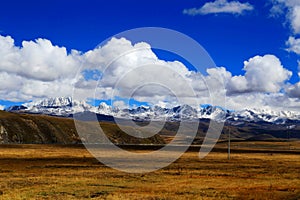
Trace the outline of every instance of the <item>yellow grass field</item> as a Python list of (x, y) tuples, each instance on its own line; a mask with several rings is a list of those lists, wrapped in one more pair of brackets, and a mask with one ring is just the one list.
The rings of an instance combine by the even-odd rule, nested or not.
[(77, 146), (49, 145), (0, 145), (0, 199), (128, 199), (146, 199), (150, 200), (167, 199), (273, 199), (300, 199), (300, 152), (294, 154), (284, 153), (233, 153), (228, 161), (226, 152), (213, 152), (203, 159), (198, 159), (198, 152), (186, 152), (179, 160), (167, 167), (157, 171), (145, 174), (130, 174), (111, 169), (100, 163), (87, 152), (83, 147)]

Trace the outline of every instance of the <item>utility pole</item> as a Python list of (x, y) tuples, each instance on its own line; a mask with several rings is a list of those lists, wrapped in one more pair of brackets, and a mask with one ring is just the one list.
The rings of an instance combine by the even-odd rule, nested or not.
[(228, 160), (230, 160), (230, 128), (228, 128)]
[(289, 150), (291, 150), (290, 137), (290, 133), (291, 129), (293, 129), (297, 126), (295, 125), (289, 125), (291, 126), (287, 126), (287, 136), (288, 146)]

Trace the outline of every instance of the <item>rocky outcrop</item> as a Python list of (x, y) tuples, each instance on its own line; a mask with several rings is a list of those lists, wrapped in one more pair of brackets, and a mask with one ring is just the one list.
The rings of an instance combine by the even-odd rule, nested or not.
[(0, 125), (0, 143), (3, 144), (9, 143), (8, 142), (8, 134), (4, 126)]

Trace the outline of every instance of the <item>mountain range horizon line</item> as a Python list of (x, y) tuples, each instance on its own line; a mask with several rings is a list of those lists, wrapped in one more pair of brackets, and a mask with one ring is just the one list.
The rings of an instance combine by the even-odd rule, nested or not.
[(142, 105), (132, 108), (121, 108), (109, 105), (102, 101), (97, 107), (89, 104), (85, 101), (74, 100), (72, 97), (55, 97), (53, 98), (49, 98), (20, 105), (11, 106), (5, 110), (9, 112), (20, 112), (42, 114), (66, 117), (77, 113), (88, 112), (121, 118), (126, 118), (138, 120), (158, 120), (165, 119), (169, 121), (191, 120), (198, 119), (210, 119), (221, 122), (227, 121), (238, 122), (265, 122), (279, 124), (283, 124), (289, 121), (300, 121), (300, 112), (290, 111), (275, 111), (264, 109), (247, 108), (243, 110), (238, 111), (225, 109), (219, 106), (215, 106), (208, 104), (201, 104), (198, 109), (195, 108), (187, 104), (179, 105), (169, 108), (156, 105), (152, 106), (146, 105)]

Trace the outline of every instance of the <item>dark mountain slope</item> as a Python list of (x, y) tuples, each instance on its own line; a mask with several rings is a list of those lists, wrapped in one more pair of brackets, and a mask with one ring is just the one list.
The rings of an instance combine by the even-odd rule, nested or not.
[[(73, 119), (69, 118), (55, 117), (42, 115), (32, 114), (23, 114), (11, 113), (3, 111), (0, 111), (0, 143), (6, 143), (4, 144), (13, 143), (48, 143), (69, 144), (80, 143), (81, 140), (77, 133)], [(163, 144), (164, 142), (160, 136), (156, 135), (149, 138), (141, 139), (128, 135), (121, 130), (119, 128), (116, 124), (109, 122), (100, 122), (101, 126), (107, 136), (113, 143), (126, 144)], [(81, 123), (89, 129), (88, 122), (83, 122)], [(90, 123), (99, 123), (97, 122), (89, 122)]]

